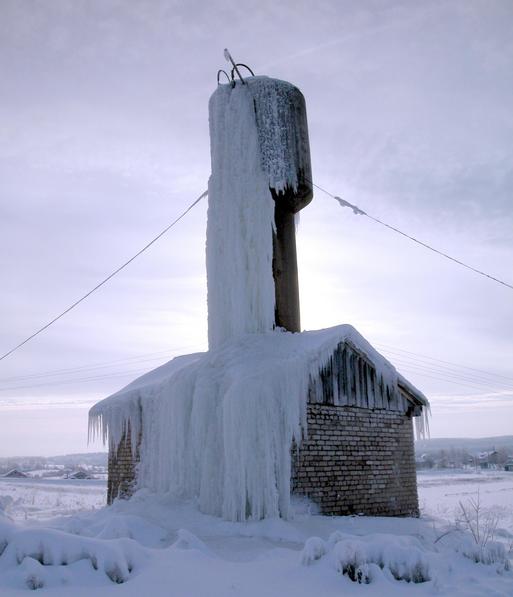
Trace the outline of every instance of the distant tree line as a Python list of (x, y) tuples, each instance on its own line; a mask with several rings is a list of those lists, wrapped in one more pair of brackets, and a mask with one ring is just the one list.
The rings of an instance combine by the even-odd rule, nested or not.
[(472, 466), (478, 467), (487, 466), (502, 466), (513, 459), (513, 454), (508, 450), (504, 448), (478, 453), (472, 453), (465, 449), (461, 448), (451, 447), (452, 448), (429, 451), (419, 454), (417, 452), (416, 461), (417, 469), (446, 468), (460, 468)]

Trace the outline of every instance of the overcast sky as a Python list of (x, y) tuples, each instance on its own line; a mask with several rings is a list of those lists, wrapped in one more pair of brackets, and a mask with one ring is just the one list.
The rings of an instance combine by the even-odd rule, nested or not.
[[(288, 1), (229, 2), (2, 0), (0, 7), (0, 272), (0, 353), (4, 353), (72, 303), (157, 234), (206, 188), (210, 167), (207, 103), (216, 85), (216, 71), (225, 66), (223, 47), (258, 73), (289, 80), (302, 89), (307, 101), (314, 182), (378, 217), (484, 271), (513, 283), (513, 5), (512, 1)], [(349, 211), (318, 191), (311, 205), (302, 212), (298, 243), (303, 328), (314, 329), (344, 323), (352, 324), (432, 400), (432, 436), (487, 436), (513, 433), (513, 291), (468, 271)], [(205, 251), (206, 199), (171, 232), (93, 297), (0, 364), (0, 455), (51, 454), (100, 448), (86, 445), (87, 411), (90, 405), (171, 356), (206, 348), (206, 298)]]

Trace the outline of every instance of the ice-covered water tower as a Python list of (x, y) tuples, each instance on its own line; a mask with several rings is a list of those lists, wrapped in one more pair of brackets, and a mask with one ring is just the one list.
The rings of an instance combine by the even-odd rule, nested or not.
[(209, 208), (207, 232), (207, 263), (210, 347), (215, 347), (227, 339), (246, 333), (269, 331), (278, 326), (293, 332), (300, 332), (300, 313), (295, 231), (296, 214), (312, 200), (313, 194), (309, 141), (305, 99), (297, 87), (286, 81), (260, 76), (241, 76), (243, 65), (235, 65), (226, 84), (219, 84), (209, 103), (212, 169), (209, 187)]
[(95, 405), (90, 412), (90, 429), (109, 441), (108, 502), (130, 496), (137, 488), (194, 498), (201, 511), (234, 521), (291, 515), (291, 493), (308, 497), (327, 515), (355, 514), (405, 516), (418, 514), (413, 435), (413, 417), (422, 435), (429, 403), (424, 395), (416, 389), (350, 325), (300, 332), (298, 285), (294, 216), (312, 200), (312, 181), (305, 101), (300, 91), (288, 82), (257, 76), (242, 77), (235, 64), (227, 83), (220, 84), (210, 98), (209, 109), (212, 168), (208, 191), (207, 261), (209, 351), (176, 358)]

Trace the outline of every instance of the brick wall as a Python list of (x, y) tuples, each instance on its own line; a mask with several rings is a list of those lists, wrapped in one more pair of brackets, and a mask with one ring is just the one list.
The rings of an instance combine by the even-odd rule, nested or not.
[(297, 494), (306, 495), (319, 506), (322, 513), (328, 515), (360, 514), (383, 516), (407, 516), (418, 515), (418, 502), (414, 456), (412, 418), (406, 415), (388, 410), (371, 410), (357, 407), (308, 404), (308, 437), (293, 452), (292, 492)]
[(128, 424), (128, 429), (122, 436), (121, 440), (116, 449), (109, 448), (108, 469), (107, 502), (110, 505), (116, 498), (127, 499), (132, 495), (136, 479), (137, 464), (139, 461), (139, 451), (141, 436), (139, 436), (136, 448), (135, 455), (132, 452), (130, 426)]
[[(357, 514), (389, 516), (407, 516), (418, 515), (418, 503), (414, 454), (412, 418), (404, 414), (387, 410), (372, 410), (358, 407), (308, 404), (308, 435), (298, 449), (294, 449), (292, 455), (293, 470), (291, 487), (293, 493), (307, 496), (320, 507), (322, 513), (328, 515), (340, 515)], [(134, 457), (131, 449), (130, 432), (128, 428), (116, 450), (110, 450), (108, 468), (108, 493), (107, 500), (109, 504), (116, 498), (129, 498), (133, 491), (139, 455), (140, 436)]]

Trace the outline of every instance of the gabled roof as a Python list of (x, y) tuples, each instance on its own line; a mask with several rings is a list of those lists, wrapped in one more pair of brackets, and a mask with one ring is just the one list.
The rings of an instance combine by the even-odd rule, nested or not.
[(29, 476), (28, 475), (22, 472), (17, 469), (12, 469), (3, 475), (3, 477), (14, 478), (26, 478)]

